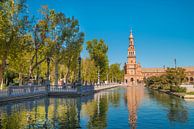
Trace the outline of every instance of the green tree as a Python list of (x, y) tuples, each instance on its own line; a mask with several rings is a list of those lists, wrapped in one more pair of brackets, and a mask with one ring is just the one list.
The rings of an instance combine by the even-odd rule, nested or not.
[(108, 69), (108, 62), (109, 64), (108, 59), (107, 53), (108, 51), (108, 47), (104, 42), (102, 39), (98, 41), (97, 39), (93, 39), (95, 40), (88, 41), (87, 44), (87, 49), (89, 53), (91, 59), (95, 61), (94, 62), (96, 66), (98, 69), (98, 73), (100, 77), (100, 78), (98, 81), (99, 84), (100, 82), (100, 79), (103, 80), (102, 81), (106, 80), (106, 77)]
[(167, 68), (166, 73), (166, 77), (168, 82), (170, 86), (170, 89), (173, 90), (173, 87), (176, 86), (176, 87), (181, 85), (185, 80), (186, 76), (185, 69), (179, 67), (177, 68)]
[(186, 69), (180, 68), (167, 68), (166, 73), (160, 76), (153, 76), (146, 79), (145, 80), (146, 87), (147, 86), (151, 88), (158, 89), (162, 89), (169, 90), (177, 92), (185, 92), (186, 89), (185, 88), (181, 88), (180, 85), (184, 82), (186, 77), (185, 70)]
[(7, 64), (11, 62), (13, 58), (21, 50), (21, 46), (26, 46), (22, 43), (25, 43), (28, 36), (25, 36), (27, 35), (22, 32), (24, 32), (23, 30), (28, 26), (23, 26), (24, 21), (25, 23), (27, 22), (27, 18), (25, 14), (25, 0), (16, 1), (12, 0), (8, 0), (6, 1), (1, 1), (0, 4), (0, 42), (1, 46), (0, 51), (1, 55), (0, 56), (0, 67), (1, 71), (0, 73), (0, 77), (1, 87), (3, 83), (3, 76), (8, 69), (7, 66)]
[(90, 83), (91, 84), (92, 84), (97, 81), (97, 68), (94, 63), (94, 61), (88, 58), (84, 59), (82, 61), (82, 73), (81, 71), (82, 75), (82, 80), (84, 84)]
[(112, 82), (122, 82), (123, 76), (124, 76), (123, 72), (120, 68), (120, 64), (111, 64), (109, 68), (109, 78), (111, 81)]
[[(78, 30), (74, 30), (77, 32), (71, 32), (75, 35), (69, 37), (71, 38), (67, 41), (66, 45), (66, 49), (65, 49), (63, 61), (65, 65), (67, 68), (66, 79), (66, 83), (68, 83), (70, 79), (70, 75), (73, 74), (74, 76), (72, 77), (72, 81), (75, 81), (77, 79), (78, 71), (78, 59), (80, 55), (82, 48), (82, 47), (84, 40), (84, 34), (83, 32), (79, 32), (78, 24), (79, 25), (77, 20), (76, 19), (76, 23), (77, 24), (73, 23), (74, 24), (76, 29), (78, 29)], [(71, 19), (74, 20), (74, 19), (75, 18)]]
[[(66, 17), (63, 13), (59, 12), (59, 13), (53, 10), (49, 10), (47, 6), (43, 6), (40, 10), (42, 17), (36, 21), (31, 22), (29, 16), (25, 12), (26, 7), (25, 4), (25, 0), (8, 0), (6, 1), (1, 1), (0, 4), (0, 54), (0, 81), (1, 85), (5, 79), (2, 78), (8, 77), (9, 73), (15, 73), (18, 77), (19, 83), (21, 86), (24, 82), (23, 80), (27, 75), (29, 79), (35, 77), (38, 84), (38, 78), (45, 76), (46, 70), (46, 59), (49, 58), (51, 59), (51, 70), (55, 70), (53, 76), (54, 76), (55, 84), (58, 84), (59, 72), (60, 69), (64, 69), (67, 70), (65, 75), (62, 71), (64, 77), (66, 75), (67, 82), (71, 76), (71, 81), (77, 79), (78, 67), (78, 58), (80, 54), (84, 40), (84, 33), (80, 32), (78, 20), (73, 17), (72, 18)], [(58, 68), (60, 67), (66, 67), (64, 68)]]
[[(59, 72), (59, 64), (69, 62), (64, 59), (68, 57), (69, 57), (71, 63), (75, 61), (77, 61), (77, 59), (81, 51), (81, 49), (83, 41), (84, 34), (81, 32), (79, 32), (79, 24), (77, 19), (71, 18), (66, 17), (63, 13), (57, 13), (53, 10), (49, 10), (45, 5), (41, 10), (43, 17), (35, 26), (34, 33), (34, 53), (31, 59), (30, 73), (30, 77), (32, 74), (34, 69), (37, 68), (37, 78), (39, 74), (39, 68), (42, 63), (48, 58), (52, 58), (52, 59), (54, 63), (54, 82), (56, 86), (58, 84)], [(72, 65), (68, 65), (68, 69), (70, 66)]]

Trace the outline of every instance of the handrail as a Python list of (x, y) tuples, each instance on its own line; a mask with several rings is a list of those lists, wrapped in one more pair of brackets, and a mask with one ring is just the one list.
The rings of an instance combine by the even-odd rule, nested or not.
[(96, 86), (92, 85), (80, 86), (68, 85), (60, 86), (56, 85), (52, 85), (48, 87), (45, 85), (39, 86), (35, 85), (29, 86), (10, 86), (6, 89), (2, 90), (0, 90), (0, 98), (8, 97), (12, 97), (25, 96), (37, 94), (47, 94), (51, 92), (51, 93), (53, 92), (62, 93), (67, 94), (65, 93), (81, 94), (88, 93), (100, 90), (111, 88), (119, 85), (117, 84), (104, 84), (102, 85), (98, 85)]
[(10, 86), (5, 90), (0, 90), (0, 97), (15, 97), (34, 94), (46, 93), (46, 86)]

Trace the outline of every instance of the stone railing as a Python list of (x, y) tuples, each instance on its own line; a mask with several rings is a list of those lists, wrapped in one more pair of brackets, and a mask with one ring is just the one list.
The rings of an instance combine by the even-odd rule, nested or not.
[(25, 98), (30, 97), (36, 96), (39, 95), (48, 95), (48, 93), (52, 93), (55, 95), (64, 95), (68, 94), (77, 95), (84, 95), (89, 93), (93, 93), (96, 91), (112, 88), (120, 85), (118, 84), (102, 84), (104, 85), (92, 86), (94, 85), (82, 86), (75, 86), (71, 85), (65, 86), (52, 86), (52, 85), (48, 87), (46, 86), (10, 86), (6, 89), (4, 90), (0, 90), (0, 97), (1, 101), (11, 98), (12, 99), (16, 98), (17, 99), (25, 97)]
[(80, 92), (82, 93), (93, 92), (94, 90), (94, 86), (82, 86)]
[(44, 93), (48, 92), (46, 90), (46, 86), (10, 86), (5, 90), (0, 90), (0, 97), (16, 97), (21, 96), (28, 95), (37, 94)]
[(95, 91), (107, 89), (119, 86), (121, 85), (116, 83), (112, 83), (110, 84), (106, 84), (96, 85), (94, 88)]
[(49, 92), (62, 92), (66, 93), (67, 92), (76, 93), (77, 92), (77, 88), (70, 86), (64, 86), (66, 87), (62, 86), (56, 86), (52, 85), (51, 87), (50, 85), (50, 89)]
[(8, 90), (6, 89), (2, 90), (0, 90), (0, 97), (7, 97), (8, 95)]

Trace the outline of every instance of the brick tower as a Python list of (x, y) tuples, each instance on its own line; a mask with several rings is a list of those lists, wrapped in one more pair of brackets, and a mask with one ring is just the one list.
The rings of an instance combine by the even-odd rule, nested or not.
[(125, 65), (125, 73), (124, 80), (125, 78), (125, 83), (129, 85), (136, 85), (138, 83), (142, 81), (142, 75), (141, 66), (139, 62), (137, 65), (136, 60), (136, 55), (134, 43), (134, 39), (133, 35), (132, 30), (131, 30), (129, 38), (128, 56), (127, 59), (128, 57), (128, 61)]

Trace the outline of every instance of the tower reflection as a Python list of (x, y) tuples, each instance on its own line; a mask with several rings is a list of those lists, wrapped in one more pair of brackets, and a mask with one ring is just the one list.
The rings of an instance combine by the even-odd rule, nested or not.
[(144, 95), (144, 87), (142, 86), (128, 86), (127, 88), (126, 97), (128, 106), (129, 114), (129, 120), (130, 128), (132, 129), (136, 129), (137, 117), (137, 110), (142, 99)]

